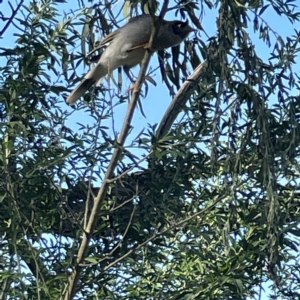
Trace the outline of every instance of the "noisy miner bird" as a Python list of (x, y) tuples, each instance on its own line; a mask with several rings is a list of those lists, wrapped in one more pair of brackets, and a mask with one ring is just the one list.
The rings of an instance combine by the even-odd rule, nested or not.
[[(121, 65), (130, 79), (129, 69), (141, 63), (146, 51), (153, 25), (153, 21), (150, 15), (146, 14), (131, 18), (127, 24), (108, 35), (101, 43), (101, 45), (109, 44), (101, 56), (97, 65), (86, 74), (80, 83), (71, 93), (67, 98), (66, 102), (72, 105), (94, 84), (98, 82), (101, 78), (110, 73)], [(188, 25), (188, 22), (183, 22), (178, 20), (170, 21), (162, 20), (157, 36), (152, 46), (152, 50), (157, 51), (176, 46), (182, 42), (194, 29)]]

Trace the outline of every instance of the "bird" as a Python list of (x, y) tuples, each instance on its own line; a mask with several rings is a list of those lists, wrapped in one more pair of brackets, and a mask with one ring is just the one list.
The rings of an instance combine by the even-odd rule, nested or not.
[[(128, 23), (106, 36), (100, 43), (100, 47), (109, 44), (102, 54), (98, 62), (83, 78), (79, 84), (70, 94), (65, 101), (70, 105), (74, 105), (77, 100), (84, 95), (86, 91), (103, 77), (119, 67), (123, 66), (124, 71), (131, 80), (129, 69), (141, 63), (145, 54), (154, 23), (152, 17), (148, 14), (143, 14), (130, 19)], [(163, 19), (161, 23), (156, 37), (152, 45), (151, 50), (156, 51), (179, 45), (194, 29), (188, 24), (188, 21), (184, 22), (179, 20), (169, 21)]]

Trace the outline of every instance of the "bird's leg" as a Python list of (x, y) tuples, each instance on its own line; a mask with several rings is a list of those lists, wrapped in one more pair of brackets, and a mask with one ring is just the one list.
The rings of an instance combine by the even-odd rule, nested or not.
[(130, 87), (124, 92), (128, 93), (128, 92), (133, 90), (135, 85), (135, 82), (137, 82), (133, 79), (131, 74), (130, 73), (130, 68), (127, 66), (125, 66), (123, 67), (124, 71), (132, 83), (131, 87)]

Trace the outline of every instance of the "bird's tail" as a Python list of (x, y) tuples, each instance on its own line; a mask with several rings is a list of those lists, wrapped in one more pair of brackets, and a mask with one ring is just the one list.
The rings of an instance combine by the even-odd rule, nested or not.
[(82, 96), (83, 96), (88, 89), (94, 84), (107, 74), (107, 68), (101, 64), (98, 63), (95, 67), (86, 74), (83, 79), (80, 83), (71, 93), (65, 101), (71, 105), (72, 105)]
[(88, 79), (84, 78), (80, 83), (71, 93), (65, 101), (71, 105), (72, 105), (82, 96), (86, 93), (85, 92), (96, 82), (92, 79)]

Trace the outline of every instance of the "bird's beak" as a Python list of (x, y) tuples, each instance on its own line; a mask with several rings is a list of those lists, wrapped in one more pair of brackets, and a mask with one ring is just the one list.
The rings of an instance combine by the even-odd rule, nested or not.
[(188, 32), (194, 32), (198, 30), (193, 28), (188, 24), (188, 20), (186, 23), (187, 24), (187, 28), (186, 26)]
[(195, 29), (190, 26), (188, 27), (190, 32), (194, 32), (198, 30), (196, 29)]

